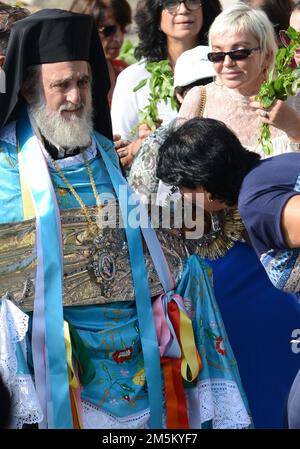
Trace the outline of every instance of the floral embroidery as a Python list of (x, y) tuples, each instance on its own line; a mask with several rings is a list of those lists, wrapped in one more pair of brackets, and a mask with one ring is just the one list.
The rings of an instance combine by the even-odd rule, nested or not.
[[(217, 352), (223, 356), (227, 356), (226, 351), (224, 347), (224, 342), (223, 338), (219, 335), (216, 335), (211, 329), (205, 329), (205, 332), (209, 339), (215, 340), (215, 348)], [(212, 327), (214, 327), (214, 326), (211, 322)]]
[(131, 359), (132, 358), (133, 350), (132, 345), (131, 347), (121, 350), (114, 352), (112, 356), (116, 363), (123, 363), (126, 361)]
[(218, 353), (224, 356), (226, 355), (226, 352), (223, 345), (223, 339), (220, 335), (218, 338), (217, 336), (216, 343), (216, 349)]
[(142, 368), (133, 376), (133, 380), (132, 378), (134, 384), (137, 385), (143, 386), (145, 383), (145, 370), (146, 369)]

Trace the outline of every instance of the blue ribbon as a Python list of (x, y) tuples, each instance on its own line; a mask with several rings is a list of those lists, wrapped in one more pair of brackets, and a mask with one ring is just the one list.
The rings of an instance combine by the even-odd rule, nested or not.
[[(44, 269), (44, 313), (46, 337), (46, 365), (49, 378), (50, 405), (48, 418), (50, 423), (50, 427), (68, 429), (73, 428), (73, 424), (69, 394), (69, 386), (64, 335), (63, 316), (62, 283), (63, 275), (61, 239), (59, 218), (56, 213), (54, 191), (49, 190), (49, 178), (42, 182), (36, 183), (32, 176), (27, 176), (27, 182), (30, 187), (37, 217), (40, 224), (40, 229), (42, 252), (42, 261)], [(26, 167), (30, 167), (38, 149), (29, 141), (33, 137), (33, 133), (26, 109), (22, 109), (18, 126), (18, 135), (20, 146), (21, 156), (24, 162), (26, 175)]]
[[(139, 324), (146, 376), (147, 381), (150, 412), (150, 424), (152, 428), (162, 428), (162, 405), (163, 401), (162, 392), (162, 386), (160, 362), (160, 357), (152, 311), (151, 298), (146, 269), (140, 229), (131, 227), (127, 222), (127, 218), (134, 206), (130, 205), (129, 197), (131, 193), (126, 180), (122, 176), (118, 169), (114, 166), (109, 156), (102, 147), (101, 142), (95, 131), (94, 137), (112, 182), (115, 191), (118, 198), (123, 220), (127, 224), (125, 229), (129, 251), (136, 302), (137, 313)], [(120, 186), (125, 186), (126, 196), (120, 194)]]

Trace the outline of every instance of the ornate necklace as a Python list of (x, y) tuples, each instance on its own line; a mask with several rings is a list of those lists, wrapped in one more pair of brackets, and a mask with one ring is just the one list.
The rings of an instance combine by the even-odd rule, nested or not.
[[(95, 223), (92, 219), (88, 211), (88, 209), (74, 188), (65, 176), (55, 160), (49, 155), (51, 161), (57, 172), (75, 198), (79, 204), (86, 218), (88, 225), (88, 231), (89, 235), (93, 238), (97, 237), (102, 234), (102, 230), (99, 224)], [(86, 156), (85, 151), (81, 151), (87, 171), (89, 176), (97, 207), (98, 208), (99, 218), (98, 222), (100, 222), (100, 217), (103, 211), (102, 212), (103, 207), (101, 203), (100, 197), (97, 191), (96, 185), (93, 177), (90, 165)]]
[(228, 250), (232, 248), (236, 241), (243, 240), (243, 233), (245, 230), (243, 223), (237, 210), (225, 210), (220, 213), (215, 213), (211, 214), (211, 231), (207, 233), (196, 243), (197, 247), (195, 252), (203, 258), (207, 258), (214, 260), (224, 256)]

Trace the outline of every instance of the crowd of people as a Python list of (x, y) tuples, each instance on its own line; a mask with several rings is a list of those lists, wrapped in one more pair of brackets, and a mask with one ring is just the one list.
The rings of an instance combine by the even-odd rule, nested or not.
[[(0, 2), (0, 74), (6, 78), (0, 96), (0, 428), (38, 427), (42, 429), (130, 429), (147, 428), (190, 429), (300, 428), (300, 388), (299, 353), (290, 342), (300, 325), (299, 227), (300, 157), (300, 81), (286, 99), (277, 99), (265, 107), (256, 96), (276, 69), (277, 49), (291, 45), (289, 26), (300, 32), (300, 1), (244, 0), (222, 10), (220, 0), (138, 0), (135, 12), (126, 0), (73, 0), (70, 10), (44, 9), (31, 14), (27, 9)], [(136, 63), (131, 64), (119, 58), (126, 31), (133, 21), (137, 29)], [(174, 225), (181, 210), (191, 210), (193, 226), (200, 225), (202, 232), (190, 239), (187, 224)], [(259, 135), (261, 124), (269, 126), (272, 154), (267, 154)], [(158, 117), (153, 126), (139, 120), (146, 107)], [(295, 48), (288, 74), (296, 73), (300, 50)], [(154, 106), (152, 101), (159, 84), (164, 86), (164, 95)], [(158, 211), (158, 225), (152, 226), (148, 215)], [(168, 211), (172, 221), (166, 226), (163, 217)], [(139, 211), (133, 224), (135, 207)]]

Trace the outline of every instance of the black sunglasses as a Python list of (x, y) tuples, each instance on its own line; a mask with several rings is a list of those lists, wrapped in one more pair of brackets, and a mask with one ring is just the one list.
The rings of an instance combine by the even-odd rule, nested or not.
[(202, 4), (201, 0), (162, 0), (161, 3), (162, 8), (167, 10), (168, 12), (173, 13), (178, 9), (181, 3), (184, 3), (186, 8), (189, 10), (195, 10), (199, 9), (202, 5)]
[[(98, 30), (104, 37), (109, 37), (113, 35), (117, 32), (118, 28), (118, 26), (116, 25), (108, 25), (110, 26), (103, 27), (99, 27)], [(126, 32), (125, 31), (122, 27), (121, 30), (122, 32)]]
[(234, 50), (227, 52), (214, 52), (208, 53), (207, 57), (208, 57), (209, 61), (216, 63), (223, 62), (227, 54), (229, 56), (231, 60), (236, 61), (243, 60), (247, 58), (255, 51), (260, 51), (260, 47), (255, 47), (257, 48), (244, 49), (240, 49)]

